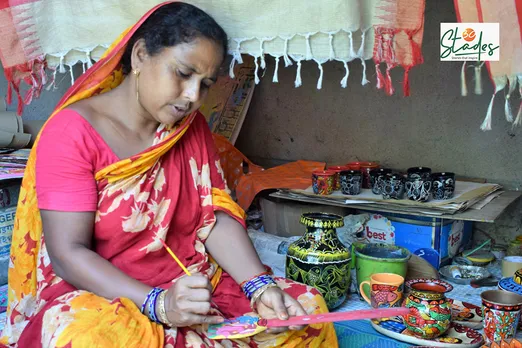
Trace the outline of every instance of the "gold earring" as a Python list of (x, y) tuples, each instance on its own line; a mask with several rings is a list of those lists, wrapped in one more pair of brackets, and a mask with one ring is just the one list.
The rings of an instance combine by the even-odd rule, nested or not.
[(137, 69), (133, 69), (133, 73), (136, 77), (136, 98), (139, 104), (139, 79), (140, 71)]

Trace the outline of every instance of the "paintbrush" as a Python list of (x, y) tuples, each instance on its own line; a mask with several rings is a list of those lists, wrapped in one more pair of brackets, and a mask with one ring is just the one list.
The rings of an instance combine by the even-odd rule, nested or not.
[[(163, 246), (171, 256), (177, 263), (187, 276), (191, 276), (192, 275), (190, 272), (183, 264), (175, 254), (166, 244), (161, 238), (157, 238), (162, 244)], [(218, 308), (218, 306), (213, 302), (215, 301), (210, 300), (210, 302), (217, 310)]]
[(359, 310), (348, 312), (340, 312), (316, 314), (292, 317), (287, 320), (273, 319), (261, 319), (255, 316), (242, 316), (226, 320), (222, 323), (209, 325), (208, 332), (209, 339), (235, 339), (249, 337), (274, 327), (283, 327), (342, 321), (353, 320), (381, 318), (385, 318), (408, 315), (411, 309), (404, 307), (399, 308), (376, 309), (366, 310)]

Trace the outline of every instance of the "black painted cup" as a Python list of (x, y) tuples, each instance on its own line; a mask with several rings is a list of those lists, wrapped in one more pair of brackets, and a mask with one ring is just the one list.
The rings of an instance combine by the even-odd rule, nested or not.
[(430, 178), (431, 176), (431, 168), (425, 167), (412, 167), (407, 170), (407, 172), (408, 178), (415, 179), (423, 179), (425, 180)]
[(444, 200), (452, 198), (454, 196), (455, 186), (455, 174), (450, 172), (442, 172), (438, 173), (433, 173), (432, 176), (433, 183), (432, 186), (432, 194), (434, 199), (439, 200)]
[(418, 201), (423, 202), (428, 201), (431, 193), (432, 185), (431, 173), (431, 169), (426, 167), (413, 167), (408, 169), (408, 176), (406, 182), (405, 188), (407, 196), (410, 200)]
[(404, 194), (405, 189), (404, 176), (398, 173), (389, 173), (384, 175), (382, 183), (381, 194), (384, 199), (402, 199)]
[(385, 175), (388, 174), (392, 173), (392, 169), (380, 168), (379, 169), (375, 169), (370, 171), (369, 176), (370, 174), (370, 185), (373, 193), (379, 196), (382, 192), (383, 180)]
[(343, 194), (348, 195), (356, 195), (360, 194), (361, 190), (363, 177), (362, 176), (362, 171), (352, 170), (346, 171), (341, 171), (339, 175), (340, 176), (341, 190)]

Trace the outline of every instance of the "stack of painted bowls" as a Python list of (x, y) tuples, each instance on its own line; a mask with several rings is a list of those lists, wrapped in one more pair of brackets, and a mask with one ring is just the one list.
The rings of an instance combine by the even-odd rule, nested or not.
[(510, 277), (505, 277), (501, 279), (497, 287), (501, 290), (517, 293), (517, 294), (522, 295), (522, 269), (520, 269), (515, 272), (514, 276)]
[[(506, 277), (502, 278), (498, 284), (498, 288), (501, 290), (515, 293), (519, 295), (522, 295), (522, 269), (518, 269), (512, 277)], [(522, 329), (522, 320), (520, 320), (519, 323), (519, 328)]]

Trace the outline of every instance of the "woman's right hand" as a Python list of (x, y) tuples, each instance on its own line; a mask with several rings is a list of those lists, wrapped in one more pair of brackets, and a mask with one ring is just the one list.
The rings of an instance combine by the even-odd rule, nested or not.
[(165, 297), (165, 306), (167, 316), (171, 324), (175, 327), (185, 327), (197, 324), (215, 324), (223, 322), (224, 318), (219, 316), (207, 315), (210, 311), (211, 306), (212, 286), (208, 278), (200, 274), (194, 274), (191, 276), (186, 276), (179, 279), (168, 291)]

